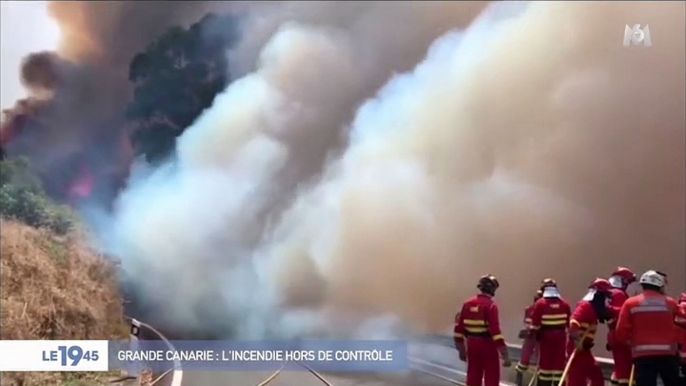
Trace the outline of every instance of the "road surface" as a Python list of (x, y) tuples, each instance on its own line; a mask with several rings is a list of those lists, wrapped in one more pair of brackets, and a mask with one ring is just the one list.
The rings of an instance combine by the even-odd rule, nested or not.
[[(412, 344), (409, 348), (409, 355), (413, 360), (412, 364), (413, 368), (430, 372), (437, 375), (431, 375), (418, 371), (412, 371), (389, 373), (326, 373), (319, 374), (332, 386), (455, 386), (455, 382), (450, 382), (440, 377), (448, 378), (458, 381), (464, 381), (464, 374), (459, 372), (465, 368), (457, 359), (455, 351), (445, 347), (438, 347), (434, 345)], [(324, 382), (308, 371), (285, 371), (280, 373), (265, 384), (264, 382), (275, 372), (192, 372), (184, 371), (183, 380), (183, 386), (328, 386)]]
[[(362, 374), (357, 373), (341, 374), (320, 374), (333, 386), (454, 386), (456, 384), (431, 376), (413, 372), (412, 373)], [(184, 386), (257, 386), (270, 377), (271, 373), (267, 372), (184, 372), (183, 382)], [(281, 373), (270, 381), (266, 386), (327, 386), (322, 381), (308, 371), (290, 371)]]

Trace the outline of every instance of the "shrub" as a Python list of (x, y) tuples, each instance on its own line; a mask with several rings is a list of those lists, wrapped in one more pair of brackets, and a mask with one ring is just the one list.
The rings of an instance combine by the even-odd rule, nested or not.
[(69, 208), (52, 202), (43, 190), (39, 178), (32, 170), (28, 162), (24, 159), (15, 159), (0, 161), (0, 213), (2, 217), (15, 220), (37, 228), (47, 228), (58, 234), (66, 234), (75, 226), (76, 218)]

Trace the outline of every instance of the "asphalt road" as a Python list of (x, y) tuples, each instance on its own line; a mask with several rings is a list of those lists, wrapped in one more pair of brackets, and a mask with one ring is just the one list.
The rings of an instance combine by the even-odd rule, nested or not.
[[(184, 371), (181, 386), (455, 386), (456, 381), (464, 381), (465, 364), (459, 361), (456, 351), (451, 347), (440, 345), (435, 343), (413, 342), (408, 345), (408, 354), (412, 364), (413, 371), (386, 373), (324, 373), (320, 374), (325, 381), (320, 380), (317, 376), (306, 370), (298, 371), (284, 371), (275, 376), (273, 371), (250, 372), (230, 371), (222, 372), (214, 371), (210, 372)], [(141, 331), (141, 339), (158, 339), (160, 333), (155, 331), (149, 326), (143, 324)], [(504, 381), (508, 378), (503, 374)]]
[[(193, 372), (185, 371), (183, 377), (183, 386), (308, 386), (325, 386), (327, 385), (309, 371), (283, 371), (266, 384), (261, 384), (271, 376), (274, 372)], [(321, 376), (329, 382), (330, 386), (455, 386), (455, 383), (417, 371), (405, 371), (407, 372), (383, 373), (322, 373)], [(409, 356), (417, 360), (412, 366), (448, 378), (463, 382), (463, 375), (458, 371), (465, 366), (458, 361), (456, 353), (451, 349), (434, 345), (412, 344), (409, 348)]]
[[(320, 374), (333, 386), (455, 386), (454, 384), (444, 380), (419, 373), (414, 372), (410, 373), (362, 374), (358, 373), (340, 374)], [(270, 377), (271, 373), (267, 372), (184, 372), (183, 385), (188, 386), (257, 386)], [(327, 386), (321, 380), (308, 371), (292, 371), (281, 373), (269, 382), (267, 386)]]

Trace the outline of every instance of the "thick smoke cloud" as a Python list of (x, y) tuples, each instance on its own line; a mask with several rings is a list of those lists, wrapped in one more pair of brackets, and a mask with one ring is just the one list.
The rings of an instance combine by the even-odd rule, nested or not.
[[(178, 159), (158, 170), (140, 170), (123, 196), (106, 245), (122, 258), (124, 271), (157, 316), (174, 328), (218, 330), (230, 324), (242, 337), (307, 333), (354, 334), (398, 333), (400, 327), (437, 331), (448, 329), (458, 304), (473, 292), (477, 277), (488, 272), (500, 276), (502, 287), (498, 295), (510, 332), (519, 325), (520, 313), (542, 277), (556, 277), (570, 300), (576, 300), (595, 276), (603, 276), (619, 264), (641, 271), (650, 267), (670, 272), (671, 291), (685, 290), (684, 163), (684, 5), (676, 3), (506, 3), (493, 5), (465, 31), (460, 29), (480, 6), (424, 2), (397, 4), (332, 4), (306, 12), (256, 11), (256, 40), (243, 42), (233, 60), (244, 61), (245, 76), (232, 84), (179, 140)], [(653, 47), (622, 46), (624, 25), (638, 23), (650, 24)], [(412, 71), (394, 77), (371, 97), (389, 74), (419, 63)], [(301, 170), (310, 164), (325, 165), (321, 173)], [(260, 52), (252, 63), (249, 52)], [(424, 59), (422, 53), (435, 38)]]
[[(77, 173), (80, 162), (85, 162), (104, 179), (112, 179), (114, 174), (126, 173), (130, 160), (130, 149), (128, 145), (124, 113), (125, 104), (130, 100), (131, 86), (128, 80), (128, 65), (133, 56), (172, 25), (189, 25), (209, 11), (229, 9), (227, 3), (198, 1), (166, 2), (139, 1), (131, 2), (85, 2), (55, 1), (48, 4), (48, 12), (57, 22), (61, 31), (60, 47), (57, 53), (46, 52), (29, 55), (24, 61), (20, 75), (30, 94), (26, 100), (20, 101), (9, 114), (9, 126), (13, 126), (16, 136), (7, 147), (8, 154), (29, 156), (36, 168), (45, 175), (48, 189), (65, 190), (56, 186), (71, 182), (75, 176), (62, 175)], [(12, 117), (22, 117), (14, 122)]]

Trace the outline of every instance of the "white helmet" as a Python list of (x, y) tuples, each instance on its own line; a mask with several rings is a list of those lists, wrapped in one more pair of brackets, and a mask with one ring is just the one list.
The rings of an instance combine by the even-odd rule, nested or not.
[(640, 284), (646, 284), (661, 288), (665, 286), (665, 277), (654, 270), (649, 270), (642, 275), (639, 281)]

